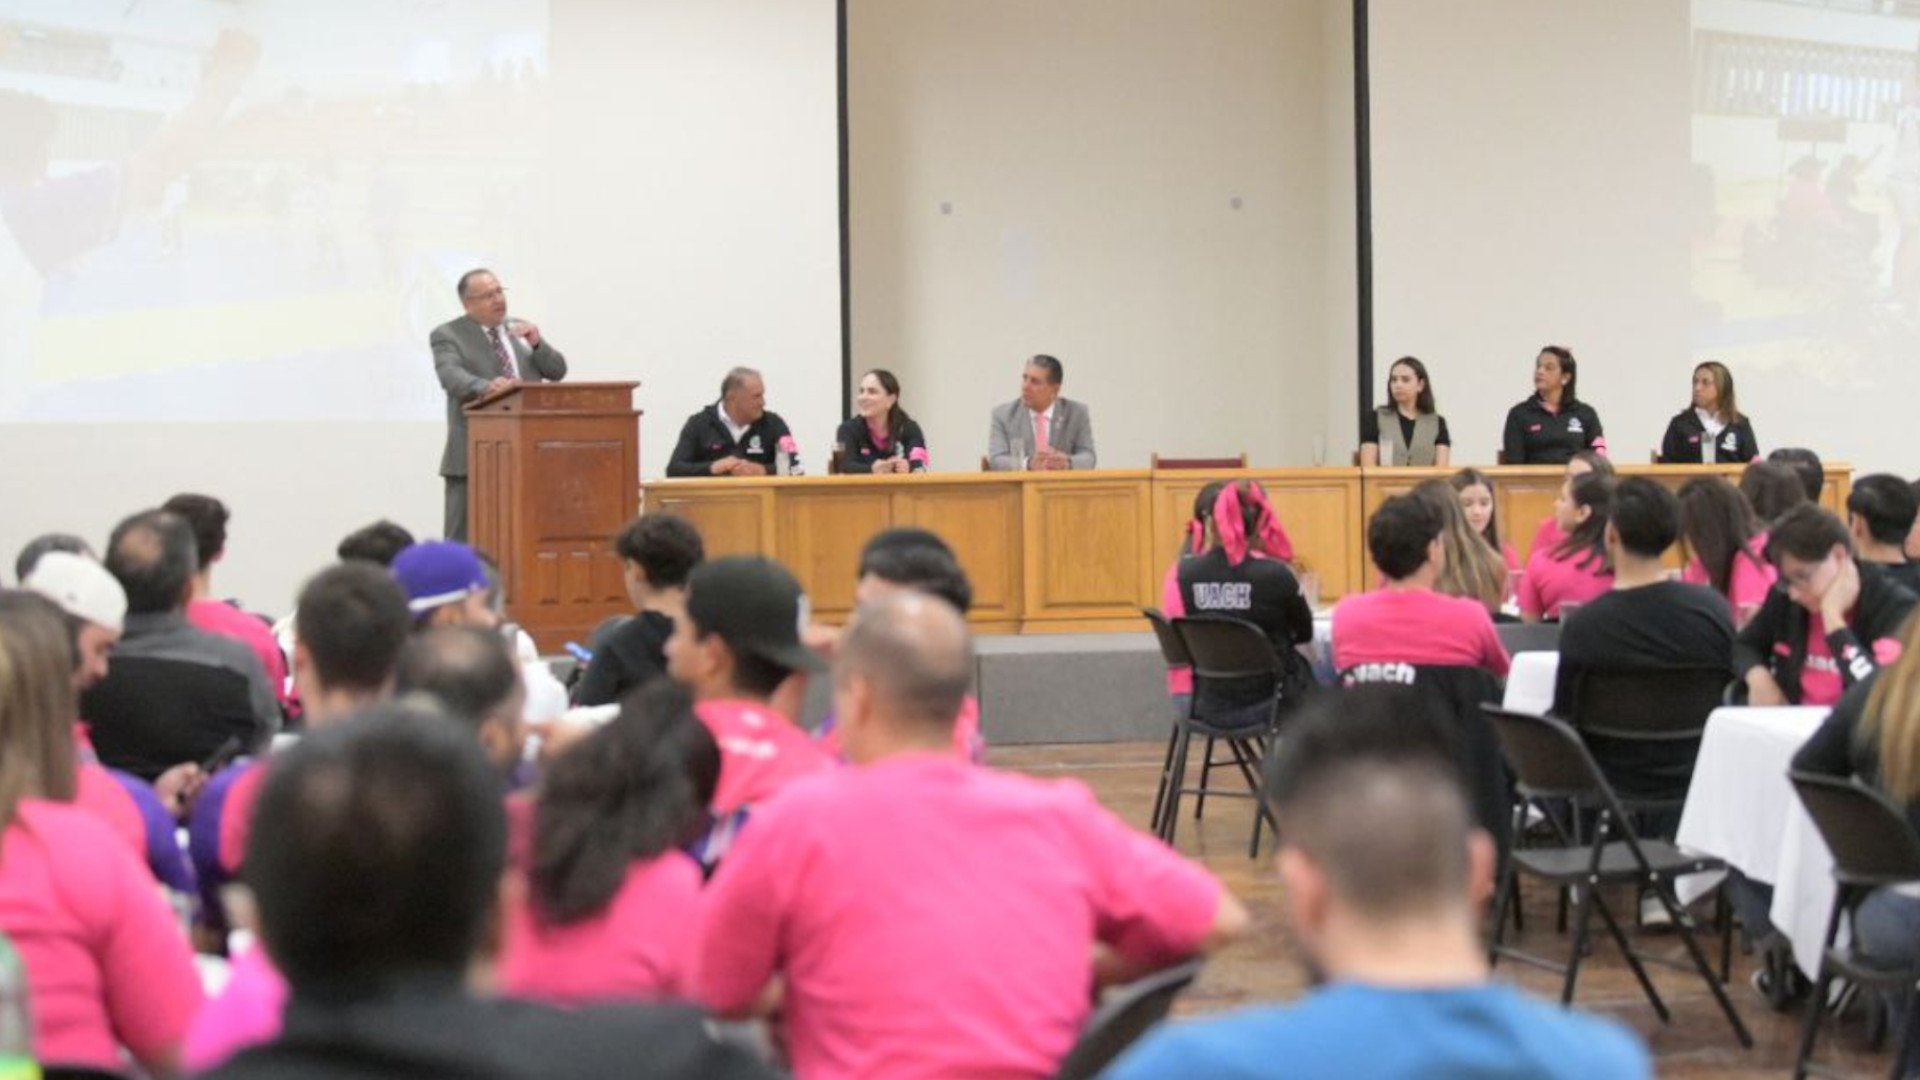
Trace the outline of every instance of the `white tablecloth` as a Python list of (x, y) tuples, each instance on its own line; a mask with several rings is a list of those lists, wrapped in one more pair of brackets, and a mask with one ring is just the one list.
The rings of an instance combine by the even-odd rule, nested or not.
[(1559, 658), (1557, 651), (1528, 651), (1514, 654), (1503, 699), (1503, 706), (1509, 710), (1537, 715), (1545, 714), (1552, 708)]
[[(1676, 839), (1681, 847), (1720, 857), (1753, 880), (1774, 885), (1770, 920), (1790, 940), (1796, 961), (1805, 973), (1817, 971), (1834, 894), (1830, 855), (1787, 779), (1791, 759), (1827, 715), (1827, 707), (1727, 708), (1718, 709), (1709, 717)], [(1681, 882), (1683, 900), (1704, 891), (1705, 882)]]

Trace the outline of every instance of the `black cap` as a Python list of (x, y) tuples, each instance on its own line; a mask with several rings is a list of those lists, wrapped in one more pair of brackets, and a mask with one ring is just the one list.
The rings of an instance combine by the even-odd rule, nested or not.
[(807, 601), (797, 580), (779, 564), (760, 556), (730, 556), (701, 563), (688, 578), (687, 612), (697, 630), (719, 635), (736, 654), (755, 656), (791, 670), (822, 671), (826, 666), (820, 656), (800, 642), (800, 633), (809, 616)]

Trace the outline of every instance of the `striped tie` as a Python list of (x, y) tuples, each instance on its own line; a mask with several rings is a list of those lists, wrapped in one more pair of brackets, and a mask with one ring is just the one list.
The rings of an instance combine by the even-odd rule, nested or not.
[(488, 330), (495, 353), (501, 364), (503, 376), (510, 379), (518, 380), (518, 373), (513, 358), (511, 349), (507, 347), (501, 336), (500, 328), (496, 326)]

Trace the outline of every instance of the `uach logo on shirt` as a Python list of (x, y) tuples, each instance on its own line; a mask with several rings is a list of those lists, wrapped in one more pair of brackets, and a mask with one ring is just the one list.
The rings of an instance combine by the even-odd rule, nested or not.
[(1724, 450), (1731, 451), (1737, 450), (1738, 444), (1737, 434), (1729, 430), (1721, 440), (1721, 445)]
[(1583, 425), (1580, 419), (1576, 417), (1569, 420), (1567, 427), (1568, 432), (1577, 434), (1583, 433), (1584, 429)]
[(762, 443), (760, 435), (756, 434), (750, 440), (747, 449), (747, 453), (759, 453), (762, 449)]
[(1199, 583), (1194, 586), (1195, 607), (1204, 610), (1250, 610), (1252, 606), (1252, 587), (1250, 583)]
[(1356, 665), (1345, 674), (1343, 681), (1349, 685), (1384, 684), (1415, 685), (1417, 674), (1413, 665), (1401, 662), (1374, 662)]

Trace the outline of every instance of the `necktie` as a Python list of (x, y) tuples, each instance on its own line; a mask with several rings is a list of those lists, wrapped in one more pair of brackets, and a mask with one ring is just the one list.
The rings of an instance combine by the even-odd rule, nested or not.
[(1046, 413), (1035, 413), (1034, 420), (1036, 451), (1045, 451), (1050, 449), (1048, 426), (1048, 419)]
[(518, 375), (511, 351), (504, 342), (501, 335), (500, 328), (496, 326), (488, 330), (495, 353), (501, 364), (503, 376), (509, 379), (517, 379)]

